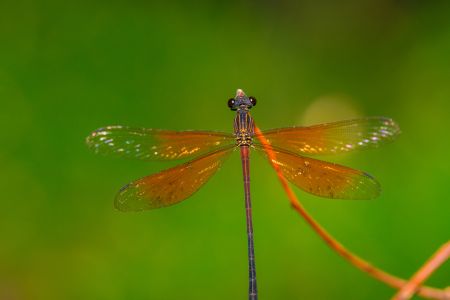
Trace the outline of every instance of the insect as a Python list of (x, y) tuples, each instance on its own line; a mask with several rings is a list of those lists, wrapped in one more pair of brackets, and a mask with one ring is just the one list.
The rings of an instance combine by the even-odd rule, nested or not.
[(400, 132), (398, 125), (393, 120), (382, 117), (371, 117), (337, 122), (306, 127), (293, 127), (269, 130), (261, 132), (268, 144), (263, 145), (258, 141), (253, 118), (249, 112), (257, 103), (255, 97), (249, 97), (239, 88), (235, 97), (228, 100), (228, 107), (236, 113), (233, 133), (226, 133), (210, 131), (179, 131), (111, 126), (101, 128), (91, 133), (87, 138), (87, 144), (95, 153), (144, 160), (170, 160), (193, 159), (185, 163), (152, 175), (141, 178), (122, 187), (115, 198), (115, 207), (122, 211), (141, 211), (173, 205), (191, 196), (216, 173), (224, 161), (232, 151), (239, 148), (242, 163), (248, 246), (249, 284), (249, 299), (254, 300), (258, 298), (257, 291), (250, 189), (249, 148), (265, 153), (263, 147), (269, 147), (276, 157), (269, 158), (277, 165), (288, 180), (306, 192), (322, 197), (338, 199), (369, 199), (377, 197), (380, 192), (380, 184), (367, 173), (336, 164), (316, 159), (311, 157), (321, 154), (334, 154), (375, 147), (379, 145), (393, 140)]

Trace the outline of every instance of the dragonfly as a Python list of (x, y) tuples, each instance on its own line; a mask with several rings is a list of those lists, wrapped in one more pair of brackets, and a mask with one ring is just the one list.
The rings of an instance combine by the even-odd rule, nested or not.
[[(93, 131), (87, 138), (87, 146), (98, 154), (148, 161), (163, 160), (189, 160), (179, 165), (131, 182), (121, 188), (115, 198), (115, 207), (121, 211), (142, 211), (174, 205), (190, 197), (204, 185), (220, 168), (228, 156), (235, 150), (239, 150), (242, 164), (248, 252), (249, 286), (248, 294), (250, 300), (258, 300), (254, 247), (252, 212), (250, 188), (250, 149), (266, 155), (273, 163), (279, 167), (283, 175), (292, 183), (308, 193), (321, 197), (336, 199), (371, 199), (380, 195), (380, 185), (376, 179), (367, 173), (334, 163), (318, 160), (317, 155), (345, 153), (357, 150), (373, 148), (391, 141), (400, 133), (399, 127), (392, 119), (383, 117), (369, 117), (304, 127), (300, 126), (268, 130), (256, 134), (254, 120), (249, 112), (257, 104), (256, 97), (247, 96), (242, 89), (238, 89), (234, 98), (228, 99), (228, 107), (236, 113), (234, 120), (234, 131), (230, 133), (211, 131), (198, 131), (194, 130), (180, 131), (128, 127), (124, 126), (108, 126)], [(267, 156), (267, 148), (275, 155)], [(262, 135), (265, 139), (258, 139)]]

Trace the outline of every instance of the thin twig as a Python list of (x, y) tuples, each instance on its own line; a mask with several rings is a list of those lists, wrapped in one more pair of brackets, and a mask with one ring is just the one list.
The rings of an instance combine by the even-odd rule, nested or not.
[[(393, 288), (400, 289), (406, 284), (406, 281), (400, 278), (390, 274), (374, 266), (351, 252), (330, 235), (306, 210), (300, 203), (293, 191), (291, 190), (287, 181), (278, 165), (275, 164), (276, 158), (275, 154), (271, 149), (267, 140), (262, 134), (259, 128), (255, 126), (255, 131), (267, 154), (269, 159), (269, 161), (276, 172), (281, 184), (287, 195), (293, 208), (297, 211), (312, 228), (329, 246), (350, 263), (361, 270), (367, 273), (376, 279), (385, 283)], [(420, 286), (418, 290), (418, 294), (425, 298), (431, 299), (446, 300), (450, 300), (450, 295), (443, 290), (425, 286)]]
[(438, 268), (449, 259), (450, 255), (450, 240), (437, 250), (433, 255), (412, 277), (399, 291), (391, 300), (407, 300), (413, 297), (419, 286)]

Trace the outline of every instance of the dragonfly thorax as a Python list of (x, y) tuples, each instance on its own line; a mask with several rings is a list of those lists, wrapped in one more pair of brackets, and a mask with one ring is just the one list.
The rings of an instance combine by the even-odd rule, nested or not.
[(236, 139), (237, 146), (242, 146), (246, 145), (248, 146), (252, 145), (252, 141), (254, 134), (254, 122), (248, 111), (238, 110), (237, 114), (234, 121), (234, 132)]

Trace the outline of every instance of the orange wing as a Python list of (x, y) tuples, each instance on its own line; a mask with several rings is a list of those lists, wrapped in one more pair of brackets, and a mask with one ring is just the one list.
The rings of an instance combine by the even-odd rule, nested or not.
[[(284, 176), (291, 182), (306, 192), (322, 197), (340, 199), (353, 199), (358, 200), (371, 199), (377, 197), (381, 191), (379, 183), (371, 176), (367, 173), (336, 164), (297, 155), (282, 150), (272, 149), (276, 158), (271, 161), (279, 166)], [(258, 146), (255, 148), (261, 151), (266, 151)]]
[(132, 128), (124, 126), (109, 126), (97, 130), (93, 132), (87, 137), (86, 141), (89, 147), (96, 153), (127, 158), (134, 158), (144, 160), (173, 160), (194, 157), (218, 150), (226, 146), (235, 144), (235, 137), (231, 134), (208, 131), (175, 131), (140, 128)]
[[(294, 127), (269, 130), (262, 133), (271, 146), (289, 151), (294, 153), (315, 154), (329, 154), (347, 152), (358, 149), (372, 148), (391, 141), (401, 132), (398, 126), (392, 119), (381, 117), (364, 118), (337, 122), (306, 127)], [(256, 137), (254, 143), (258, 143)]]
[(116, 196), (115, 203), (115, 207), (122, 211), (138, 211), (158, 208), (173, 205), (187, 198), (196, 192), (220, 167), (225, 159), (231, 152), (234, 146), (232, 146), (209, 154), (186, 163), (150, 176), (145, 177), (130, 183), (123, 187)]

